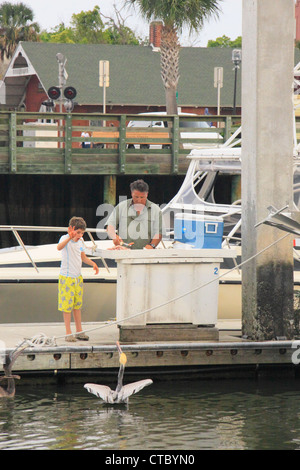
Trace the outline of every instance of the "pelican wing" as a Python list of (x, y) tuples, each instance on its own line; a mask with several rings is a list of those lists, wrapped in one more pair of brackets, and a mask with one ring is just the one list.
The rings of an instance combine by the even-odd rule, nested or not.
[(137, 393), (145, 387), (152, 384), (154, 382), (150, 379), (146, 379), (128, 384), (123, 386), (121, 391), (119, 395), (122, 401), (126, 400), (127, 398), (136, 393)]
[(101, 398), (103, 401), (108, 402), (109, 398), (109, 397), (112, 393), (112, 391), (109, 386), (95, 384), (91, 383), (88, 383), (84, 385), (84, 388), (87, 389), (88, 392), (93, 394), (99, 398)]
[(22, 351), (28, 347), (28, 346), (29, 345), (25, 344), (17, 347), (7, 355), (6, 354), (6, 358), (4, 368), (6, 375), (11, 375), (11, 372), (14, 364), (16, 360), (22, 352)]

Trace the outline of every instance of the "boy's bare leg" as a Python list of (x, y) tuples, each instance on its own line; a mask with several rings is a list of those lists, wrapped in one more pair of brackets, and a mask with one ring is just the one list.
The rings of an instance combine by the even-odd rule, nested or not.
[(76, 329), (76, 338), (82, 340), (89, 340), (89, 338), (86, 334), (81, 331), (83, 331), (81, 321), (81, 310), (79, 309), (75, 309), (74, 308), (73, 313)]
[(66, 330), (66, 335), (72, 334), (71, 327), (71, 312), (63, 312), (64, 321)]
[(75, 309), (74, 308), (73, 313), (76, 329), (76, 333), (78, 333), (82, 331), (81, 318), (81, 309)]

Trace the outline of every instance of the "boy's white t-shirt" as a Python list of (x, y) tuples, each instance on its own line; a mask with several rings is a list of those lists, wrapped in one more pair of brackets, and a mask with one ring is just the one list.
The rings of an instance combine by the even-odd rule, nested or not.
[[(61, 251), (62, 256), (60, 274), (64, 276), (75, 278), (79, 277), (81, 274), (81, 268), (82, 264), (81, 253), (86, 251), (85, 250), (83, 241), (84, 240), (80, 239), (76, 242), (71, 239), (67, 244)], [(64, 235), (60, 238), (59, 242), (61, 242), (67, 238), (69, 238), (69, 235)]]

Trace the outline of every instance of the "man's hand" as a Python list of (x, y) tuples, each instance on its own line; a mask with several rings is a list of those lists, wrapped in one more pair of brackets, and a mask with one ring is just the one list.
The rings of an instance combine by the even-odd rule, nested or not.
[(123, 242), (122, 238), (117, 235), (116, 236), (113, 240), (113, 242), (115, 246), (119, 246), (123, 244)]

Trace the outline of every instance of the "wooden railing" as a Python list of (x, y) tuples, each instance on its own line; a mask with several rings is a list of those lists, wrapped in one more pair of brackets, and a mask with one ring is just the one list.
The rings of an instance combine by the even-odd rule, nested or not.
[[(107, 175), (130, 174), (185, 174), (189, 163), (186, 157), (192, 148), (211, 146), (215, 147), (226, 141), (240, 124), (240, 116), (177, 116), (137, 115), (38, 113), (10, 112), (0, 112), (0, 173), (21, 174), (98, 174)], [(130, 121), (141, 122), (139, 126), (130, 127)], [(89, 148), (82, 148), (82, 141), (91, 143)], [(83, 131), (88, 132), (90, 137), (84, 138), (80, 136)], [(155, 122), (155, 126), (151, 128), (145, 127), (146, 123)], [(189, 127), (202, 125), (200, 123), (209, 127)], [(161, 125), (162, 119), (165, 125)], [(212, 122), (214, 127), (210, 127)]]

